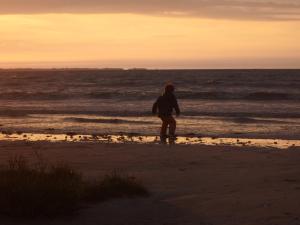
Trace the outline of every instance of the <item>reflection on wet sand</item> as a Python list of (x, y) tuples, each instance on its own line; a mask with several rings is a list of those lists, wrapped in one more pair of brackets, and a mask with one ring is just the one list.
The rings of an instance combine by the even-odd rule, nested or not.
[[(0, 133), (0, 141), (27, 141), (31, 142), (38, 141), (61, 142), (88, 142), (111, 143), (116, 143), (139, 144), (159, 144), (160, 140), (158, 136), (150, 136), (128, 135), (81, 135), (73, 133), (63, 134), (47, 134), (25, 133)], [(170, 143), (170, 144), (191, 145), (217, 145), (240, 146), (271, 148), (286, 149), (296, 147), (300, 147), (300, 140), (292, 140), (270, 139), (256, 139), (234, 138), (223, 138), (201, 137), (177, 137), (176, 141)]]

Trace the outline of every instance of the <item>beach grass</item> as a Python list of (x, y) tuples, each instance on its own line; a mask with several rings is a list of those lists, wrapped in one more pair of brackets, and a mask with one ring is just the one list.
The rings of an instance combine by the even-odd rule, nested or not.
[(0, 168), (0, 214), (15, 217), (35, 218), (38, 217), (53, 217), (69, 215), (78, 212), (82, 204), (90, 202), (95, 203), (115, 198), (142, 196), (147, 196), (149, 193), (142, 183), (133, 177), (121, 175), (116, 172), (94, 181), (86, 181), (80, 173), (76, 171), (66, 164), (49, 164), (39, 158), (38, 163), (29, 164), (24, 157), (18, 156), (9, 160), (8, 163)]
[(87, 186), (86, 196), (86, 200), (92, 202), (104, 201), (112, 198), (135, 197), (139, 196), (144, 197), (149, 196), (149, 191), (145, 188), (141, 182), (134, 177), (130, 176), (122, 175), (121, 176), (119, 172), (115, 171), (114, 172), (106, 176), (102, 179), (93, 182), (88, 185)]

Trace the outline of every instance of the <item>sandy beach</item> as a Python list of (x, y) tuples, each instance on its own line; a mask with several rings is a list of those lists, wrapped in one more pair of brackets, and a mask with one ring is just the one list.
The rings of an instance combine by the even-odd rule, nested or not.
[(206, 224), (211, 225), (252, 225), (256, 224), (265, 225), (300, 224), (300, 181), (299, 177), (300, 165), (300, 152), (298, 147), (286, 150), (254, 148), (247, 147), (211, 146), (196, 145), (192, 146), (168, 146), (148, 144), (115, 144), (81, 143), (19, 142), (12, 142), (0, 141), (0, 161), (3, 165), (11, 156), (22, 155), (33, 161), (35, 152), (41, 153), (43, 157), (51, 162), (65, 162), (69, 164), (88, 178), (94, 178), (117, 170), (136, 177), (142, 181), (151, 193), (150, 197), (144, 198), (113, 200), (95, 205), (85, 206), (76, 216), (53, 220), (23, 221), (7, 219), (1, 219), (5, 225), (26, 224), (34, 225), (38, 224), (53, 225), (68, 224), (135, 225), (159, 225), (168, 224), (183, 225), (187, 224), (192, 225)]

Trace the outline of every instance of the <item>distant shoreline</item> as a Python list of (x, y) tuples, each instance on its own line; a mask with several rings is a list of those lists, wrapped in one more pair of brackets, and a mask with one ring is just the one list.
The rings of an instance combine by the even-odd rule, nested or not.
[(263, 71), (296, 71), (300, 70), (300, 66), (299, 68), (188, 68), (184, 69), (172, 68), (110, 68), (84, 67), (59, 67), (51, 68), (53, 67), (45, 68), (34, 68), (26, 67), (14, 68), (10, 67), (8, 68), (0, 68), (0, 71), (219, 71), (223, 70), (230, 71), (258, 71), (256, 70)]

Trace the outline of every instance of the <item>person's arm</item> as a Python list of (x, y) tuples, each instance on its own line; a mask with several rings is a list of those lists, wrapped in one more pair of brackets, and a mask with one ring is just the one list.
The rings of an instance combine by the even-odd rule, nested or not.
[(159, 97), (153, 105), (152, 109), (152, 113), (153, 115), (157, 114), (158, 105)]
[(180, 113), (180, 109), (178, 103), (178, 102), (175, 96), (174, 97), (174, 108), (176, 112), (176, 115), (179, 116), (181, 112)]

